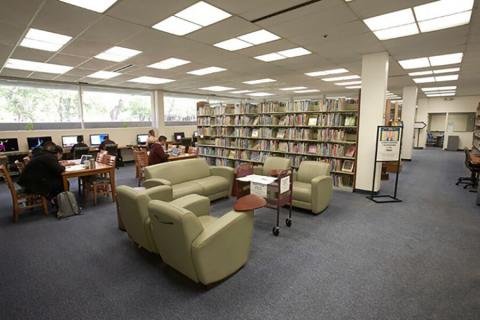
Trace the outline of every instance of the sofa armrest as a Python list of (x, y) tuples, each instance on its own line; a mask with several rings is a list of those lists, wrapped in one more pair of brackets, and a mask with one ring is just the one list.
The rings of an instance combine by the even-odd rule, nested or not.
[(156, 186), (165, 185), (170, 186), (172, 185), (171, 182), (165, 179), (157, 178), (152, 178), (144, 181), (143, 186), (148, 189)]
[(207, 197), (193, 194), (191, 195), (187, 195), (171, 201), (171, 205), (172, 204), (185, 209), (193, 213), (197, 216), (202, 216), (209, 215), (210, 211), (210, 199)]
[(253, 173), (257, 175), (263, 175), (263, 166), (254, 166), (253, 169)]
[(231, 211), (207, 226), (203, 231), (192, 243), (192, 256), (193, 262), (196, 268), (198, 279), (204, 284), (212, 283), (220, 280), (235, 272), (246, 263), (249, 254), (253, 230), (253, 212), (241, 212)]
[(232, 190), (234, 177), (234, 169), (229, 167), (223, 166), (210, 166), (210, 174), (216, 176), (220, 176), (224, 178), (228, 181), (229, 187), (228, 186), (229, 194), (230, 194)]
[(333, 180), (331, 176), (320, 176), (312, 179), (311, 183), (312, 187), (312, 195), (311, 193), (312, 201), (312, 212), (316, 214), (320, 213), (328, 206), (331, 199), (332, 194), (333, 190)]
[(145, 194), (152, 200), (160, 200), (164, 201), (169, 202), (173, 200), (173, 194), (172, 187), (169, 185), (160, 185), (152, 187), (151, 187), (145, 190)]

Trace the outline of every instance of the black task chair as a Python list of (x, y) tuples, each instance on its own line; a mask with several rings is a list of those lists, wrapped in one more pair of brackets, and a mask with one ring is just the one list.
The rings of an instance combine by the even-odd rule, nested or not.
[(478, 185), (478, 179), (480, 171), (480, 165), (476, 165), (472, 163), (470, 151), (468, 148), (464, 148), (465, 156), (465, 166), (470, 170), (471, 174), (469, 177), (459, 177), (457, 181), (456, 185), (463, 184), (464, 184), (464, 189), (468, 188), (469, 187), (476, 188)]
[(118, 146), (117, 144), (106, 144), (105, 146), (105, 150), (106, 150), (108, 154), (116, 157), (116, 168), (124, 166), (123, 159), (119, 151)]
[(73, 153), (72, 155), (73, 159), (80, 159), (82, 156), (83, 155), (89, 154), (89, 147), (76, 147), (75, 149), (74, 147)]

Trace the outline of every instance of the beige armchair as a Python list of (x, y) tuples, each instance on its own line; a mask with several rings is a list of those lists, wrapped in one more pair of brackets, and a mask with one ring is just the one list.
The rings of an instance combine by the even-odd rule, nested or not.
[[(196, 212), (197, 208), (193, 211), (183, 208), (174, 202), (154, 201), (149, 202), (149, 213), (152, 223), (152, 232), (155, 243), (164, 262), (170, 266), (194, 281), (207, 285), (222, 280), (235, 272), (245, 264), (249, 255), (253, 229), (253, 212), (241, 212), (231, 211), (219, 218), (213, 217), (203, 212)], [(207, 197), (202, 197), (206, 203), (210, 202)]]
[(329, 164), (324, 162), (312, 161), (302, 161), (297, 172), (294, 176), (293, 189), (293, 197), (292, 202), (293, 206), (310, 210), (315, 214), (319, 214), (328, 207), (332, 195), (333, 187), (333, 181), (329, 171)]
[(273, 170), (286, 170), (291, 168), (291, 161), (289, 158), (279, 157), (267, 157), (264, 162), (263, 166), (258, 166), (254, 167), (254, 174), (261, 175), (270, 176)]
[(207, 198), (197, 195), (189, 195), (173, 200), (172, 195), (172, 188), (169, 186), (159, 186), (148, 189), (140, 188), (133, 188), (126, 186), (119, 186), (117, 189), (117, 195), (118, 211), (126, 231), (132, 241), (141, 247), (153, 253), (158, 253), (158, 250), (153, 239), (151, 226), (151, 222), (148, 211), (148, 203), (153, 200), (162, 200), (187, 210), (193, 211), (200, 216), (208, 216), (210, 208), (210, 202)]

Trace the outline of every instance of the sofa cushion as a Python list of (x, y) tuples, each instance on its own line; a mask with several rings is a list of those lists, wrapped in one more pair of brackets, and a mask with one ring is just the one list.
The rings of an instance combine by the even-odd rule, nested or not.
[(204, 193), (208, 195), (222, 192), (223, 191), (227, 191), (229, 187), (229, 183), (228, 183), (227, 179), (224, 178), (219, 176), (212, 176), (204, 178), (195, 180), (194, 182), (199, 184), (203, 187)]
[(298, 181), (294, 181), (293, 184), (293, 199), (300, 201), (309, 202), (311, 202), (311, 184)]
[(163, 163), (146, 167), (144, 171), (146, 180), (153, 178), (160, 178), (168, 180), (174, 185), (193, 180), (210, 176), (210, 169), (205, 159), (189, 159), (185, 160), (177, 161)]
[(190, 182), (179, 183), (181, 184), (176, 184), (172, 186), (173, 195), (173, 199), (175, 199), (191, 194), (197, 194), (204, 195), (203, 188), (201, 185), (193, 181), (188, 181)]

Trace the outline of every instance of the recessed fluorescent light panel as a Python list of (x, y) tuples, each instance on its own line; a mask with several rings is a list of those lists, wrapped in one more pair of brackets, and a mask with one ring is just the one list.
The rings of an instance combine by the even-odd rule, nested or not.
[(60, 0), (60, 1), (76, 6), (100, 13), (104, 12), (114, 4), (118, 0)]
[(301, 47), (296, 47), (298, 48), (287, 49), (289, 50), (284, 50), (268, 54), (257, 56), (256, 55), (255, 59), (264, 61), (268, 62), (278, 60), (306, 55), (313, 53)]
[(427, 94), (427, 97), (438, 97), (449, 96), (453, 96), (457, 93), (437, 93), (435, 94)]
[(162, 84), (169, 83), (174, 81), (176, 80), (161, 78), (146, 76), (142, 76), (133, 79), (127, 80), (130, 82), (142, 83), (147, 84)]
[(433, 77), (424, 77), (420, 78), (415, 78), (412, 80), (416, 83), (422, 83), (435, 82), (435, 78)]
[(236, 91), (232, 91), (231, 93), (237, 94), (241, 94), (245, 93), (252, 92), (252, 90), (240, 90)]
[(211, 87), (198, 88), (201, 90), (211, 91), (218, 92), (232, 90), (234, 90), (234, 88), (221, 86), (209, 86)]
[(264, 79), (252, 80), (243, 82), (243, 83), (252, 85), (266, 83), (275, 82), (276, 80), (268, 78), (266, 78)]
[(349, 81), (347, 82), (343, 82), (335, 83), (335, 85), (340, 86), (345, 86), (356, 85), (361, 84), (362, 81)]
[(417, 6), (410, 8), (392, 12), (385, 14), (365, 19), (364, 22), (379, 40), (387, 40), (417, 34), (420, 32), (429, 32), (468, 24), (470, 21), (474, 0), (440, 0)]
[(280, 88), (280, 90), (285, 91), (289, 91), (300, 90), (307, 89), (307, 87), (299, 86), (297, 87), (292, 87), (284, 88)]
[(61, 65), (46, 63), (35, 62), (26, 60), (16, 59), (8, 59), (4, 67), (6, 68), (20, 70), (36, 72), (50, 73), (55, 74), (62, 74), (69, 71), (74, 68), (70, 66)]
[(357, 86), (348, 86), (344, 88), (351, 89), (359, 89), (362, 87), (359, 85)]
[(121, 75), (121, 73), (106, 71), (99, 71), (97, 72), (96, 72), (87, 76), (87, 77), (91, 78), (104, 79), (110, 79), (115, 77)]
[(263, 29), (258, 31), (253, 32), (214, 44), (214, 46), (227, 50), (232, 51), (238, 50), (252, 46), (261, 44), (269, 42), (280, 39), (280, 37), (266, 30)]
[(424, 71), (416, 72), (408, 73), (409, 76), (418, 76), (429, 75), (433, 74), (433, 71), (431, 70), (426, 70), (428, 71)]
[(161, 21), (153, 26), (155, 29), (176, 35), (182, 36), (192, 32), (225, 19), (231, 16), (230, 14), (222, 10), (203, 1), (199, 1), (193, 5)]
[(29, 30), (20, 44), (20, 46), (25, 47), (41, 50), (53, 52), (57, 51), (63, 47), (72, 37), (64, 35), (41, 30), (33, 28), (30, 28)]
[(198, 75), (196, 76), (201, 76), (213, 73), (221, 72), (227, 70), (227, 69), (219, 67), (211, 66), (213, 67), (209, 67), (191, 71), (187, 72), (187, 74)]
[(309, 93), (320, 92), (320, 90), (316, 89), (308, 89), (304, 90), (297, 90), (293, 92), (295, 93)]
[(399, 63), (404, 69), (409, 69), (424, 68), (438, 66), (453, 64), (460, 64), (463, 57), (463, 53), (452, 53), (454, 54), (449, 54), (419, 58), (403, 60), (400, 60)]
[(261, 92), (257, 92), (248, 94), (250, 96), (259, 97), (270, 96), (275, 95), (271, 93)]
[(450, 68), (434, 70), (433, 71), (434, 74), (438, 74), (447, 73), (457, 72), (461, 69), (458, 67), (454, 68)]
[(451, 90), (456, 90), (456, 86), (444, 86), (442, 87), (431, 87), (421, 88), (421, 90), (425, 92), (434, 91)]
[(172, 57), (150, 65), (148, 65), (148, 67), (158, 69), (165, 70), (174, 68), (180, 66), (190, 63), (190, 61), (181, 59), (175, 58)]
[(458, 80), (458, 74), (454, 74), (456, 75), (449, 75), (439, 76), (435, 76), (435, 80), (438, 82), (445, 81), (454, 81)]
[(105, 60), (117, 62), (121, 62), (126, 60), (141, 53), (142, 51), (116, 46), (113, 47), (95, 56), (95, 58)]
[(350, 72), (346, 69), (342, 68), (336, 68), (338, 69), (333, 69), (320, 71), (316, 71), (307, 73), (305, 73), (305, 75), (313, 77), (323, 76), (328, 75), (338, 74)]
[(324, 78), (321, 80), (325, 81), (330, 82), (336, 81), (351, 80), (356, 79), (360, 79), (360, 76), (356, 75), (350, 75), (348, 76), (344, 76), (328, 78)]

